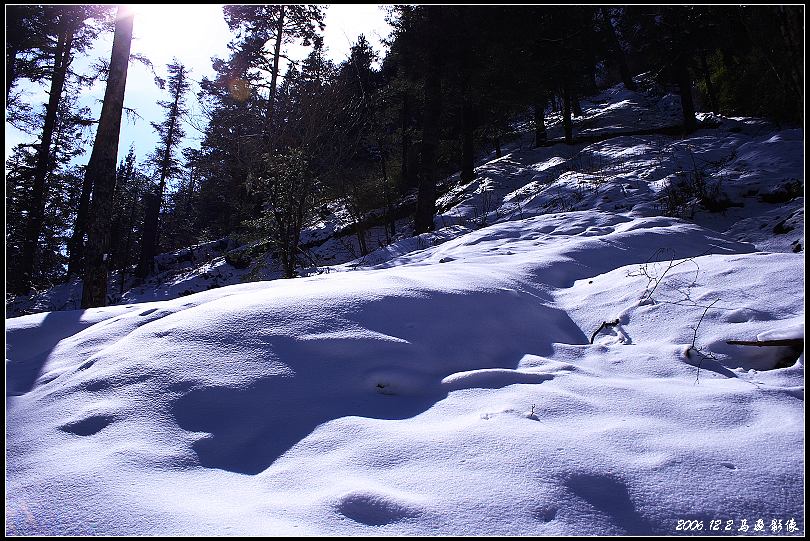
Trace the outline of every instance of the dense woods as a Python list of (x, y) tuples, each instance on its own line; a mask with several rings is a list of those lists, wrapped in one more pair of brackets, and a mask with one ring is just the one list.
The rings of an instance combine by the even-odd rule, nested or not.
[[(519, 118), (533, 124), (536, 145), (547, 144), (545, 116), (561, 110), (566, 144), (576, 142), (579, 99), (611, 84), (637, 85), (632, 76), (644, 73), (680, 96), (683, 133), (697, 129), (695, 111), (764, 116), (781, 123), (803, 123), (803, 6), (508, 6), (396, 6), (389, 14), (392, 29), (387, 56), (380, 59), (362, 35), (337, 65), (323, 54), (324, 11), (316, 5), (224, 6), (223, 17), (233, 34), (228, 57), (213, 59), (214, 76), (201, 80), (199, 95), (192, 95), (182, 57), (166, 67), (162, 118), (150, 119), (160, 142), (150, 156), (136, 156), (133, 149), (116, 165), (133, 17), (117, 17), (112, 6), (6, 6), (6, 121), (30, 133), (30, 141), (6, 156), (6, 289), (22, 295), (79, 276), (84, 280), (83, 307), (104, 305), (122, 293), (126, 279), (146, 280), (157, 254), (229, 236), (272, 255), (283, 277), (294, 278), (306, 256), (300, 248), (302, 231), (331, 209), (342, 208), (350, 217), (361, 255), (371, 250), (364, 231), (372, 215), (385, 225), (389, 242), (395, 234), (394, 221), (406, 209), (416, 234), (433, 229), (439, 180), (458, 170), (461, 182), (473, 181), (476, 155), (501, 149)], [(73, 72), (71, 60), (85, 53), (104, 30), (116, 32), (109, 63), (93, 75)], [(104, 78), (107, 90), (99, 120), (76, 106), (77, 88), (96, 78)], [(184, 140), (191, 99), (203, 110), (204, 133), (199, 148), (188, 148)], [(48, 100), (40, 110), (29, 109), (15, 95), (22, 80), (48, 87)], [(285, 62), (290, 44), (305, 45), (310, 53), (300, 62)], [(108, 290), (109, 271), (118, 271), (119, 284)]]

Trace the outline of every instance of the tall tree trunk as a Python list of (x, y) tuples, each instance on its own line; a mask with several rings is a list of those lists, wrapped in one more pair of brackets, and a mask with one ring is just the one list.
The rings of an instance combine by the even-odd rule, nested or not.
[(276, 38), (274, 50), (270, 87), (264, 133), (265, 141), (269, 143), (269, 135), (272, 125), (275, 108), (275, 97), (276, 93), (282, 42), (285, 17), (285, 6), (280, 5), (278, 17), (276, 24)]
[(538, 147), (547, 140), (547, 133), (544, 114), (545, 104), (545, 100), (537, 100), (534, 105), (535, 136), (534, 146)]
[(28, 212), (28, 219), (23, 240), (20, 270), (21, 290), (28, 290), (32, 285), (36, 252), (43, 224), (46, 201), (46, 180), (52, 166), (51, 147), (59, 105), (63, 91), (67, 70), (71, 60), (70, 56), (75, 28), (71, 25), (60, 33), (55, 54), (49, 95), (40, 143), (34, 173), (34, 180)]
[(475, 178), (474, 167), (474, 116), (475, 112), (472, 104), (466, 98), (462, 107), (462, 154), (460, 180), (465, 183), (470, 182)]
[[(439, 119), (441, 112), (441, 52), (436, 39), (430, 46), (428, 54), (424, 86), (424, 103), (423, 134), (421, 148), (421, 162), (415, 221), (415, 233), (418, 234), (433, 230), (434, 226), (433, 220), (435, 213), (437, 154), (439, 142)], [(432, 26), (437, 28), (437, 15), (435, 10), (440, 8), (429, 8)]]
[(584, 116), (579, 98), (577, 95), (572, 95), (572, 106), (573, 116), (580, 117)]
[[(143, 278), (147, 269), (151, 268), (152, 262), (142, 260), (146, 257), (154, 258), (157, 253), (160, 234), (160, 216), (167, 178), (170, 172), (171, 160), (171, 152), (175, 143), (174, 139), (178, 118), (178, 106), (181, 95), (181, 89), (185, 71), (181, 71), (172, 106), (169, 112), (169, 127), (161, 161), (159, 183), (157, 189), (157, 205), (148, 205), (145, 217), (144, 231), (148, 229), (155, 233), (148, 239), (144, 236), (141, 253), (141, 260), (139, 264), (139, 277)], [(152, 245), (146, 245), (147, 239)]]
[[(391, 243), (395, 234), (395, 224), (394, 211), (391, 190), (391, 186), (389, 186), (389, 179), (387, 173), (387, 167), (386, 152), (382, 150), (381, 155), (381, 170), (383, 182), (384, 194), (384, 198), (386, 205), (386, 229), (385, 227), (387, 244)], [(378, 138), (378, 148), (383, 149), (383, 144)]]
[(137, 206), (135, 200), (133, 199), (130, 210), (130, 216), (128, 221), (127, 236), (123, 254), (122, 264), (120, 272), (119, 298), (123, 295), (125, 284), (126, 276), (129, 269), (130, 259), (130, 254), (132, 247), (132, 236), (135, 225), (135, 210)]
[(636, 91), (637, 87), (633, 80), (627, 63), (625, 54), (622, 48), (608, 13), (604, 7), (600, 8), (602, 14), (603, 22), (609, 42), (613, 51), (613, 55), (616, 63), (619, 69), (621, 78), (624, 85), (627, 90)]
[(798, 98), (796, 102), (798, 115), (802, 115), (803, 110), (802, 106), (804, 93), (803, 60), (803, 27), (804, 11), (796, 6), (788, 6), (780, 5), (777, 9), (777, 16), (785, 48), (789, 62), (788, 77), (793, 94)]
[(142, 280), (148, 276), (152, 271), (158, 232), (158, 220), (153, 218), (159, 214), (160, 202), (160, 196), (152, 192), (148, 192), (143, 195), (144, 207), (144, 219), (142, 231), (141, 251), (136, 272), (136, 276)]
[(363, 213), (361, 212), (359, 202), (361, 197), (356, 184), (352, 183), (351, 185), (350, 206), (351, 212), (355, 227), (355, 233), (358, 240), (358, 244), (361, 256), (364, 256), (368, 254), (368, 249), (365, 234), (365, 230), (362, 223)]
[(717, 100), (713, 85), (709, 68), (706, 56), (706, 50), (701, 50), (700, 55), (701, 67), (703, 75), (710, 107), (713, 112), (719, 113), (719, 109), (717, 104)]
[(181, 88), (184, 77), (184, 71), (181, 70), (178, 85), (175, 91), (174, 101), (170, 113), (170, 123), (165, 146), (161, 163), (161, 167), (158, 191), (161, 205), (164, 194), (166, 182), (169, 175), (171, 163), (171, 152), (175, 142), (174, 140), (176, 128), (178, 121), (178, 106), (181, 95)]
[(92, 179), (92, 197), (90, 209), (82, 301), (82, 308), (98, 307), (106, 304), (108, 281), (108, 269), (107, 254), (109, 250), (109, 239), (119, 138), (132, 36), (133, 14), (124, 12), (124, 8), (119, 6), (115, 27), (114, 40), (104, 101), (92, 153), (85, 173)]
[(191, 216), (193, 193), (194, 195), (194, 183), (195, 165), (192, 163), (190, 166), (190, 172), (188, 189), (188, 193), (185, 204), (184, 212), (187, 218)]
[(81, 275), (83, 271), (82, 263), (83, 259), (84, 243), (84, 237), (87, 227), (88, 218), (92, 187), (92, 180), (89, 176), (85, 175), (82, 185), (82, 190), (72, 235), (68, 245), (69, 251), (69, 260), (67, 273), (68, 277), (75, 275)]
[(369, 254), (365, 235), (365, 231), (362, 227), (362, 223), (358, 220), (355, 224), (355, 231), (358, 242), (361, 257)]
[(687, 133), (695, 130), (697, 126), (694, 106), (692, 98), (692, 82), (688, 67), (686, 58), (682, 58), (677, 59), (674, 67), (675, 71), (676, 82), (678, 86), (681, 100), (682, 112), (684, 120), (684, 129)]
[(415, 172), (409, 166), (411, 150), (411, 143), (408, 125), (410, 116), (409, 103), (409, 95), (406, 89), (403, 93), (402, 123), (401, 127), (402, 133), (402, 152), (401, 165), (400, 184), (399, 188), (400, 194), (404, 196), (415, 184), (413, 177)]
[(566, 144), (573, 144), (573, 134), (571, 114), (571, 104), (572, 98), (569, 86), (566, 84), (563, 88), (563, 124)]

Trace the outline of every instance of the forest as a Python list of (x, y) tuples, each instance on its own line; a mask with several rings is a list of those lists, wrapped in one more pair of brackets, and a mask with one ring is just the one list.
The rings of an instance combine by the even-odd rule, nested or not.
[[(268, 258), (281, 277), (294, 278), (311, 259), (301, 233), (339, 208), (347, 217), (361, 256), (378, 247), (365, 234), (371, 226), (384, 226), (386, 244), (396, 237), (395, 220), (408, 218), (413, 235), (433, 230), (441, 179), (457, 171), (462, 184), (474, 180), (477, 155), (495, 151), (514, 138), (517, 121), (532, 126), (536, 148), (558, 142), (547, 138), (546, 115), (561, 113), (565, 145), (581, 142), (577, 135), (581, 99), (620, 81), (630, 91), (639, 86), (632, 76), (642, 73), (679, 96), (682, 118), (672, 133), (689, 134), (700, 127), (695, 108), (729, 116), (761, 116), (787, 126), (803, 123), (803, 9), (799, 6), (391, 6), (387, 55), (379, 59), (362, 34), (344, 61), (334, 64), (323, 55), (324, 11), (316, 5), (225, 5), (222, 15), (233, 34), (228, 57), (212, 59), (216, 75), (201, 82), (199, 95), (192, 95), (182, 59), (166, 67), (169, 76), (161, 80), (163, 117), (149, 119), (160, 140), (149, 156), (136, 156), (133, 149), (117, 164), (128, 63), (150, 59), (131, 57), (132, 15), (110, 5), (7, 5), (6, 10), (6, 121), (31, 137), (6, 156), (6, 298), (29, 295), (80, 277), (83, 283), (81, 307), (105, 306), (155, 272), (155, 256), (225, 238)], [(115, 32), (109, 61), (95, 64), (91, 73), (74, 71), (75, 59), (87, 53), (101, 33)], [(107, 86), (99, 119), (76, 105), (79, 88), (98, 80)], [(204, 134), (199, 148), (184, 145), (190, 104), (195, 99), (203, 112)], [(19, 99), (19, 88), (28, 81), (47, 89), (47, 102), (36, 108)], [(291, 43), (310, 48), (301, 62), (282, 62)]]

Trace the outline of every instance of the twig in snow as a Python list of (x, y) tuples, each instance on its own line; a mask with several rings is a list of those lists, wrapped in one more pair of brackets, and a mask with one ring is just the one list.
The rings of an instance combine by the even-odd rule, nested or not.
[(716, 359), (710, 351), (707, 355), (695, 346), (699, 327), (708, 310), (721, 299), (717, 298), (705, 308), (697, 324), (693, 329), (694, 333), (692, 343), (686, 351), (687, 358), (690, 358), (690, 352), (693, 351), (699, 355), (700, 355), (700, 359), (698, 363), (695, 383), (699, 384), (699, 375), (703, 360), (707, 358)]
[(599, 328), (593, 333), (590, 340), (590, 344), (593, 344), (595, 338), (598, 333), (603, 329), (607, 327), (614, 327), (620, 323), (619, 319), (610, 322), (606, 321), (603, 321)]

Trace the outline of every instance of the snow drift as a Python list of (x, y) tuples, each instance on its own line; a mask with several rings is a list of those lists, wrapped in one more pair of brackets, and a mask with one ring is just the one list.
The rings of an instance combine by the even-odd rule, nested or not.
[[(621, 136), (589, 147), (634, 165), (603, 173), (597, 193), (585, 192), (574, 208), (554, 209), (548, 204), (581, 181), (562, 169), (569, 147), (519, 151), (478, 168), (480, 183), (449, 193), (458, 202), (437, 220), (436, 244), (407, 239), (324, 274), (298, 279), (232, 285), (164, 301), (33, 315), (7, 320), (7, 421), (6, 532), (10, 534), (279, 535), (543, 535), (678, 534), (678, 520), (702, 521), (707, 534), (711, 520), (732, 521), (734, 534), (743, 523), (796, 520), (798, 534), (804, 532), (804, 355), (791, 347), (745, 347), (727, 341), (804, 337), (803, 255), (766, 239), (759, 224), (778, 219), (776, 207), (756, 199), (723, 215), (699, 214), (695, 221), (663, 216), (650, 205), (650, 193), (679, 168), (652, 155), (653, 141)], [(796, 170), (799, 133), (760, 134), (698, 132), (717, 167), (738, 173), (731, 198), (774, 185)], [(497, 192), (486, 227), (479, 223), (482, 188)], [(612, 123), (623, 106), (620, 100), (603, 114)], [(509, 207), (520, 194), (520, 210)], [(804, 203), (789, 202), (790, 213)]]

